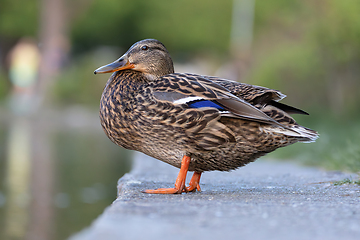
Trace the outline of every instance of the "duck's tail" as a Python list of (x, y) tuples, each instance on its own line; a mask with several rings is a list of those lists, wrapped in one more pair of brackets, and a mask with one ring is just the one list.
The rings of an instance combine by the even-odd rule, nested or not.
[[(294, 138), (299, 142), (314, 142), (320, 136), (317, 132), (313, 130), (299, 125), (289, 114), (290, 113), (294, 113), (295, 108), (285, 105), (281, 105), (283, 109), (270, 105), (266, 105), (262, 110), (269, 116), (280, 124), (280, 126), (276, 125), (272, 125), (264, 126), (264, 130), (270, 132), (283, 134), (283, 135)], [(290, 110), (288, 109), (292, 110), (288, 114), (285, 110)], [(297, 113), (301, 113), (299, 112), (303, 110), (297, 110), (296, 114)], [(286, 106), (286, 108), (283, 107)], [(305, 114), (305, 112), (302, 113)]]
[(294, 125), (289, 128), (291, 129), (287, 129), (275, 126), (271, 126), (271, 127), (263, 130), (268, 131), (269, 131), (283, 134), (290, 137), (294, 137), (300, 142), (308, 143), (316, 141), (316, 140), (319, 136), (318, 132), (315, 131), (305, 127), (298, 125)]

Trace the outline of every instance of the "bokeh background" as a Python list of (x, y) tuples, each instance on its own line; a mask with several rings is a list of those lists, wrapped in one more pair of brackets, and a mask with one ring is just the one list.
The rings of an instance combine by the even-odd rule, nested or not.
[(64, 239), (86, 226), (116, 198), (116, 180), (131, 169), (131, 153), (116, 146), (103, 134), (97, 115), (100, 96), (108, 76), (104, 75), (93, 76), (94, 69), (118, 58), (135, 42), (147, 38), (156, 38), (165, 44), (173, 57), (176, 71), (213, 75), (280, 90), (289, 96), (283, 102), (308, 111), (311, 116), (295, 116), (299, 123), (319, 131), (320, 137), (316, 143), (295, 145), (278, 150), (267, 157), (273, 159), (284, 159), (328, 169), (355, 172), (360, 171), (360, 1), (319, 0), (278, 0), (266, 1), (244, 0), (151, 1), (139, 0), (128, 1), (118, 0), (0, 0), (0, 235), (1, 239)]

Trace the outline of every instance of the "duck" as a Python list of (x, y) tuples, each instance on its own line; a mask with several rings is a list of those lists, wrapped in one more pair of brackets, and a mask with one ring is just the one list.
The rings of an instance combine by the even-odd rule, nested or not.
[[(200, 191), (200, 179), (203, 172), (210, 171), (230, 171), (243, 166), (279, 148), (299, 142), (314, 142), (318, 137), (318, 133), (297, 123), (290, 114), (302, 114), (309, 115), (306, 111), (278, 102), (287, 96), (276, 90), (212, 76), (208, 76), (189, 73), (175, 73), (172, 59), (164, 44), (155, 39), (145, 39), (135, 43), (117, 60), (109, 64), (102, 66), (95, 70), (94, 74), (112, 73), (105, 86), (100, 101), (100, 122), (105, 133), (112, 142), (124, 148), (141, 152), (180, 169), (173, 188), (146, 189), (142, 192), (153, 194), (177, 194)], [(186, 176), (188, 172), (194, 172), (187, 186), (186, 185)]]

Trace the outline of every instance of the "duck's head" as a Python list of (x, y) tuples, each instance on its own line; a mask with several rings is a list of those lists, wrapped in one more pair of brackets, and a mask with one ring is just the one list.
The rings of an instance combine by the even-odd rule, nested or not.
[(155, 39), (146, 39), (133, 44), (130, 48), (125, 54), (115, 61), (107, 65), (102, 66), (94, 71), (94, 74), (114, 72), (129, 69), (143, 73), (148, 80), (152, 80), (159, 77), (169, 74), (174, 73), (173, 63), (169, 53), (163, 44), (159, 41)]

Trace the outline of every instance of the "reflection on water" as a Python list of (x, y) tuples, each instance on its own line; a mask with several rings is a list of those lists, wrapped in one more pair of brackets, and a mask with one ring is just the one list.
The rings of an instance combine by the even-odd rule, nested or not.
[[(11, 125), (8, 133), (7, 156), (7, 162), (5, 174), (6, 184), (7, 185), (6, 198), (3, 196), (3, 200), (7, 199), (7, 206), (5, 210), (5, 227), (4, 231), (6, 236), (11, 236), (18, 239), (25, 235), (28, 223), (28, 210), (30, 190), (29, 182), (30, 184), (30, 147), (31, 143), (30, 136), (30, 129), (29, 122), (24, 119), (16, 119)], [(21, 148), (21, 151), (17, 150)]]
[(65, 239), (72, 234), (89, 225), (116, 197), (116, 187), (118, 178), (130, 170), (129, 152), (118, 147), (109, 141), (102, 131), (96, 113), (89, 118), (95, 119), (96, 124), (88, 124), (82, 127), (65, 124), (49, 124), (53, 118), (46, 119), (41, 123), (27, 119), (17, 119), (4, 122), (0, 126), (0, 239)]

